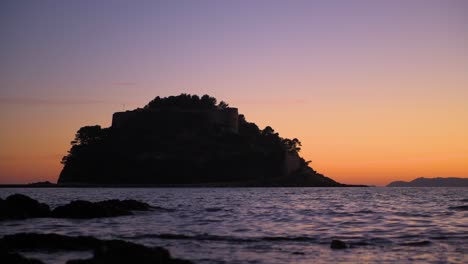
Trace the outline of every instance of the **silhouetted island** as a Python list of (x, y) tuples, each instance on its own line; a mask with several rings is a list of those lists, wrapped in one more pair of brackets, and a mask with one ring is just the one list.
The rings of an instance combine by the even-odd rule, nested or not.
[(436, 178), (426, 178), (422, 177), (413, 180), (409, 182), (401, 181), (396, 181), (391, 183), (386, 186), (389, 187), (468, 187), (468, 178), (460, 178), (450, 177), (444, 178), (440, 177)]
[(230, 107), (222, 100), (218, 105), (216, 99), (207, 95), (200, 97), (196, 95), (183, 94), (164, 98), (157, 97), (142, 108), (129, 111), (114, 113), (111, 127), (102, 128), (98, 125), (81, 127), (78, 131), (67, 156), (62, 161), (64, 166), (57, 183), (61, 185), (79, 184), (186, 186), (347, 186), (315, 172), (299, 154), (301, 144), (298, 139), (281, 138), (270, 126), (261, 129), (254, 123), (248, 122), (244, 116), (238, 114), (238, 109)]

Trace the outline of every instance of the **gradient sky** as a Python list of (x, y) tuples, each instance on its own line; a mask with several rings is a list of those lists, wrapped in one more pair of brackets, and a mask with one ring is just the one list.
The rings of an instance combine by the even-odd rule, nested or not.
[(319, 1), (44, 1), (2, 0), (0, 8), (0, 183), (24, 183), (47, 180), (55, 182), (62, 167), (60, 160), (66, 153), (77, 129), (85, 125), (110, 126), (112, 112), (141, 107), (156, 96), (177, 95), (181, 93), (209, 94), (229, 103), (262, 128), (269, 124), (284, 137), (297, 137), (303, 142), (302, 154), (316, 170), (340, 182), (383, 185), (395, 180), (410, 180), (417, 177), (455, 176), (468, 178), (468, 2), (463, 0), (347, 1), (326, 0)]

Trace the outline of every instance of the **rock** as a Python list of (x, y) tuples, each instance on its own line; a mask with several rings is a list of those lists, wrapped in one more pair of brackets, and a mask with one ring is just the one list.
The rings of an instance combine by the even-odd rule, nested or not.
[(145, 211), (150, 209), (152, 207), (148, 204), (134, 200), (120, 200), (114, 199), (112, 200), (108, 200), (97, 202), (82, 201), (82, 200), (73, 201), (68, 204), (55, 208), (52, 212), (52, 217), (63, 218), (91, 218), (112, 217), (117, 216), (132, 215), (132, 211)]
[(468, 211), (468, 205), (464, 205), (460, 206), (454, 206), (447, 208), (451, 210), (464, 211)]
[(51, 211), (48, 205), (39, 202), (27, 196), (20, 194), (15, 194), (8, 197), (4, 200), (0, 198), (0, 220), (9, 219), (23, 219), (37, 217), (73, 218), (79, 218), (84, 219), (91, 218), (112, 217), (117, 216), (132, 215), (132, 211), (146, 211), (152, 208), (149, 204), (133, 200), (118, 200), (116, 199), (97, 202), (92, 202), (80, 200), (74, 201), (62, 206), (60, 206)]
[[(9, 254), (13, 254), (17, 251), (26, 250), (44, 251), (77, 250), (93, 250), (93, 257), (89, 259), (79, 260), (69, 260), (66, 264), (131, 264), (138, 263), (145, 264), (149, 263), (156, 264), (191, 264), (192, 262), (185, 260), (176, 259), (171, 257), (169, 251), (160, 247), (149, 247), (121, 240), (100, 240), (96, 238), (87, 236), (73, 237), (54, 234), (42, 234), (20, 233), (22, 234), (8, 235), (0, 239), (0, 247), (5, 252)], [(17, 262), (22, 263), (40, 264), (42, 262)]]
[(335, 249), (346, 249), (348, 247), (345, 242), (344, 242), (340, 240), (332, 240), (331, 245), (330, 243), (330, 248)]
[(77, 200), (78, 201), (73, 201), (68, 204), (55, 208), (52, 212), (52, 217), (61, 218), (80, 218), (84, 219), (89, 218), (95, 218), (110, 217), (128, 215), (132, 214), (130, 211), (126, 210), (111, 202), (97, 202), (95, 203), (87, 201)]
[(26, 258), (16, 253), (4, 252), (6, 251), (0, 250), (0, 260), (5, 264), (45, 264), (41, 261), (36, 259)]
[(102, 244), (100, 240), (93, 237), (87, 236), (70, 237), (62, 235), (54, 234), (18, 233), (20, 234), (7, 235), (0, 239), (0, 247), (9, 251), (18, 250), (42, 250), (46, 251), (63, 250), (90, 250), (98, 247)]
[(178, 264), (190, 264), (190, 261), (175, 259), (171, 258), (169, 251), (159, 247), (151, 248), (129, 242), (118, 240), (113, 240), (105, 242), (105, 246), (95, 249), (93, 258), (82, 260), (72, 260), (67, 262), (67, 264), (128, 264), (132, 264), (136, 261), (141, 264), (169, 263)]
[(22, 219), (38, 217), (46, 217), (50, 215), (50, 210), (49, 206), (43, 203), (39, 203), (38, 201), (31, 198), (27, 196), (20, 194), (14, 194), (9, 196), (4, 200), (0, 198), (0, 219)]

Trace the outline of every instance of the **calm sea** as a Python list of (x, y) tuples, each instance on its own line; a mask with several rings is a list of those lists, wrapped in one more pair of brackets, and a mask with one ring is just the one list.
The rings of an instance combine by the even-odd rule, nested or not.
[[(0, 197), (4, 198), (12, 193), (22, 193), (54, 207), (78, 199), (94, 201), (109, 199), (137, 199), (158, 207), (155, 211), (139, 213), (133, 216), (86, 220), (42, 219), (7, 221), (0, 222), (0, 235), (24, 232), (56, 233), (74, 236), (83, 235), (127, 240), (152, 246), (161, 246), (169, 249), (172, 255), (202, 264), (215, 263), (266, 263), (270, 264), (299, 263), (468, 263), (468, 188), (147, 188), (86, 188), (38, 189), (0, 189)], [(51, 263), (64, 263), (68, 257), (86, 257), (92, 253), (72, 253), (67, 254), (28, 254)], [(347, 242), (351, 247), (344, 250), (333, 250), (328, 246), (333, 238)]]

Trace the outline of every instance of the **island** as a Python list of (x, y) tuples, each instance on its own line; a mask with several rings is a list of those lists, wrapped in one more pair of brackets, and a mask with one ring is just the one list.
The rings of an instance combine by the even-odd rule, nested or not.
[(401, 181), (396, 181), (391, 183), (386, 186), (389, 187), (468, 187), (468, 178), (464, 178), (448, 177), (444, 178), (442, 177), (432, 178), (428, 178), (420, 177), (409, 182)]
[(58, 180), (58, 185), (114, 185), (199, 186), (280, 186), (288, 187), (303, 186), (338, 187), (349, 186), (337, 182), (317, 172), (309, 166), (310, 161), (306, 161), (299, 155), (301, 143), (298, 139), (283, 138), (269, 126), (261, 129), (254, 123), (248, 122), (244, 115), (238, 113), (238, 109), (231, 107), (223, 101), (217, 103), (217, 99), (208, 95), (201, 96), (186, 94), (181, 94), (177, 96), (157, 97), (142, 108), (113, 114), (111, 127), (103, 128), (98, 125), (81, 127), (77, 132), (68, 153), (62, 160), (63, 167)]

